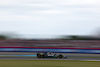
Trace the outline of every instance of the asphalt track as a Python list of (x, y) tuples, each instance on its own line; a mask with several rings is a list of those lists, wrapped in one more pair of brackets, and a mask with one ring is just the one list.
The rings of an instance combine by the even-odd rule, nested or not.
[(100, 58), (61, 58), (63, 59), (55, 58), (42, 58), (30, 57), (0, 57), (0, 60), (85, 60), (83, 61), (87, 60), (91, 60), (92, 61), (93, 60), (100, 61)]
[(24, 53), (18, 52), (0, 52), (0, 60), (85, 60), (83, 61), (88, 60), (92, 61), (93, 60), (100, 61), (100, 54), (77, 54), (67, 53), (62, 54), (65, 55), (69, 58), (61, 58), (63, 59), (57, 58), (38, 58), (33, 55), (36, 55), (36, 53), (22, 52)]

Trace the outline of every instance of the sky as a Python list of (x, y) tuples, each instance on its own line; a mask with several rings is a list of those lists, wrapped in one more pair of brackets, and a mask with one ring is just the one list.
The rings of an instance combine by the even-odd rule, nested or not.
[(40, 35), (44, 37), (47, 37), (49, 35), (88, 35), (92, 33), (93, 33), (94, 30), (100, 27), (100, 0), (0, 0), (0, 32), (11, 32), (24, 35)]

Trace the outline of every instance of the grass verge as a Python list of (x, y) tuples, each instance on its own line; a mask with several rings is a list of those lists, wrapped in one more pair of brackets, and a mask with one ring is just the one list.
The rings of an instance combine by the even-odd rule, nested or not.
[(0, 60), (0, 67), (100, 67), (100, 61), (79, 61), (65, 60)]

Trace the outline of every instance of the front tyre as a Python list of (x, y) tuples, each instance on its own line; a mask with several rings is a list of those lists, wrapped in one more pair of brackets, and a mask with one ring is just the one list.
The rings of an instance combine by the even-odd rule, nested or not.
[(41, 58), (41, 55), (39, 54), (36, 56), (39, 58)]

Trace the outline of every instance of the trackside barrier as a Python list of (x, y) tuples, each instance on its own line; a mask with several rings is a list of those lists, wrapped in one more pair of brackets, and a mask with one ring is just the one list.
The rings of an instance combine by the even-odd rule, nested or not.
[(11, 47), (0, 47), (0, 52), (49, 52), (49, 51), (57, 53), (87, 53), (100, 54), (100, 48), (95, 49), (83, 48), (37, 48), (39, 47), (36, 48), (32, 47), (34, 48), (30, 47), (32, 48), (26, 48), (16, 47), (18, 48), (14, 47), (9, 48)]

